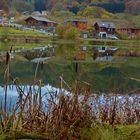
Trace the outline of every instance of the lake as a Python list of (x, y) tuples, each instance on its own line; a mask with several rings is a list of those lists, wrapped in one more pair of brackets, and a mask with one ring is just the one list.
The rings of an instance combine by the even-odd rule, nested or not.
[[(63, 77), (66, 82), (70, 87), (74, 84), (75, 80), (79, 80), (82, 83), (88, 83), (91, 85), (92, 91), (97, 92), (105, 92), (116, 91), (122, 93), (128, 93), (132, 91), (139, 92), (140, 84), (138, 79), (140, 78), (139, 72), (140, 68), (139, 64), (140, 62), (140, 57), (129, 57), (115, 56), (117, 55), (111, 56), (97, 57), (94, 61), (93, 57), (92, 46), (87, 47), (85, 60), (75, 60), (83, 45), (74, 44), (71, 43), (67, 44), (58, 44), (56, 48), (56, 55), (47, 60), (43, 63), (39, 63), (39, 65), (26, 59), (16, 55), (14, 59), (11, 60), (10, 65), (10, 73), (13, 78), (19, 78), (20, 84), (25, 85), (32, 85), (35, 83), (34, 79), (43, 81), (41, 82), (45, 85), (49, 84), (55, 87), (59, 88), (61, 84), (60, 80), (60, 76), (63, 75)], [(0, 84), (3, 85), (4, 83), (4, 74), (6, 67), (6, 63), (0, 63)], [(64, 88), (68, 88), (67, 87), (64, 83)], [(11, 81), (8, 82), (11, 84)]]

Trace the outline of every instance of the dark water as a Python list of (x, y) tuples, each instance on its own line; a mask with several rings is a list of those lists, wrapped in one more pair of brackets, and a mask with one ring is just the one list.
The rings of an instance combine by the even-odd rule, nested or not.
[[(124, 69), (124, 72), (123, 69), (112, 66), (106, 67), (101, 69), (99, 64), (97, 63), (78, 63), (78, 69), (76, 72), (76, 65), (74, 62), (70, 64), (60, 64), (49, 62), (51, 63), (44, 64), (42, 67), (41, 63), (38, 68), (37, 75), (36, 79), (39, 80), (41, 79), (44, 84), (49, 84), (55, 87), (60, 87), (60, 77), (62, 74), (64, 79), (70, 86), (77, 79), (82, 82), (87, 82), (91, 84), (92, 89), (96, 91), (100, 91), (104, 92), (119, 89), (119, 91), (124, 92), (128, 92), (128, 91), (136, 89), (140, 87), (140, 83), (137, 81), (132, 80), (126, 77), (126, 73)], [(20, 84), (26, 85), (30, 85), (34, 84), (36, 65), (35, 63), (27, 62), (21, 62), (15, 61), (17, 62), (12, 62), (10, 68), (11, 76), (14, 78), (18, 78), (20, 82)], [(1, 64), (0, 67), (1, 67), (0, 72), (0, 84), (4, 83), (4, 70), (7, 67)], [(140, 69), (137, 69), (138, 72)]]

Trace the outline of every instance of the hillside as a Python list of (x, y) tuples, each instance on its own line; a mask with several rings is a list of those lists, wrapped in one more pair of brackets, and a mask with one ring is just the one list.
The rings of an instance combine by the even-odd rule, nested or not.
[(72, 11), (72, 12), (77, 14), (80, 11), (84, 9), (88, 6), (92, 6), (101, 7), (112, 13), (124, 13), (122, 12), (130, 13), (135, 15), (140, 14), (140, 1), (138, 0), (100, 0), (1, 0), (0, 3), (0, 9), (4, 9), (8, 11), (8, 9), (11, 10), (15, 10), (19, 12), (27, 11), (31, 11), (36, 10), (36, 11), (49, 10), (67, 10)]

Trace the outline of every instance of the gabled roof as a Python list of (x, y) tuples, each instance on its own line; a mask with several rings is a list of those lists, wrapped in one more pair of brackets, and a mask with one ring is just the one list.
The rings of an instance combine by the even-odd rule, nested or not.
[(38, 21), (49, 22), (50, 22), (53, 23), (51, 22), (55, 23), (57, 22), (55, 22), (43, 17), (33, 16), (29, 16), (29, 17), (24, 20), (27, 20), (28, 18), (32, 18)]
[(94, 25), (97, 23), (99, 27), (111, 28), (115, 28), (115, 24), (112, 22), (96, 22)]

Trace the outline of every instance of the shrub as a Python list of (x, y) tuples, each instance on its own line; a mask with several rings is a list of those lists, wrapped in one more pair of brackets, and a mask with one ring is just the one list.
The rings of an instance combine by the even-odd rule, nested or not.
[(119, 31), (117, 31), (117, 34), (120, 39), (122, 39), (127, 40), (129, 37), (127, 33), (123, 33)]
[(73, 27), (69, 27), (65, 32), (64, 37), (65, 39), (72, 40), (78, 39), (80, 37), (80, 33), (79, 30)]
[(59, 38), (64, 39), (71, 40), (75, 40), (79, 38), (80, 36), (80, 32), (77, 28), (73, 27), (70, 25), (65, 26), (59, 25), (57, 29), (57, 33)]

